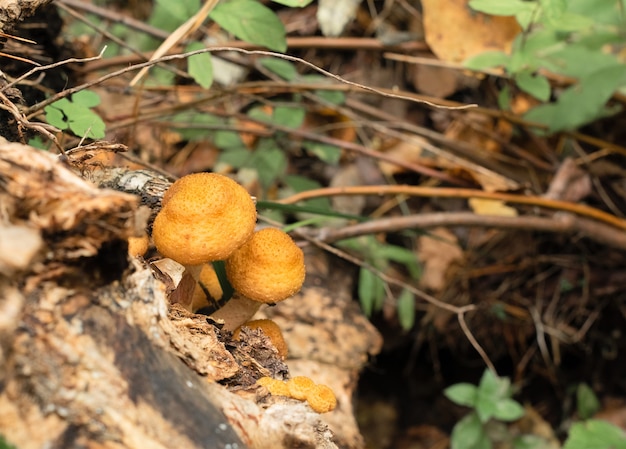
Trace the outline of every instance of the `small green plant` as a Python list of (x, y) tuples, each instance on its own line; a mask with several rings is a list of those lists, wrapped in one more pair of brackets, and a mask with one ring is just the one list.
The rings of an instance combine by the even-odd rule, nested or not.
[(626, 449), (626, 434), (618, 427), (606, 421), (593, 419), (576, 423), (570, 428), (568, 437), (563, 446), (563, 449)]
[(606, 421), (590, 418), (600, 410), (600, 402), (590, 386), (585, 383), (581, 383), (577, 385), (575, 393), (578, 417), (583, 421), (574, 423), (569, 430), (568, 437), (563, 445), (563, 449), (626, 449), (626, 435), (621, 429)]
[[(499, 51), (486, 52), (469, 59), (466, 64), (469, 68), (480, 69), (499, 66), (513, 79), (519, 89), (544, 102), (526, 113), (525, 119), (547, 125), (549, 132), (575, 129), (597, 119), (617, 112), (616, 107), (608, 107), (607, 103), (613, 94), (626, 88), (626, 65), (620, 55), (623, 46), (626, 23), (622, 2), (618, 0), (600, 0), (592, 2), (584, 0), (472, 0), (468, 3), (472, 9), (492, 15), (515, 16), (523, 31), (515, 38), (510, 55)], [(554, 93), (544, 71), (576, 79), (575, 85)], [(508, 105), (509, 89), (505, 87), (500, 94), (500, 104), (505, 110)], [(556, 98), (550, 102), (553, 93)]]
[(101, 103), (98, 93), (86, 90), (72, 94), (71, 99), (63, 98), (45, 107), (46, 119), (49, 124), (63, 130), (68, 129), (79, 137), (86, 137), (96, 139), (103, 138), (105, 134), (105, 124), (97, 113), (91, 109)]
[(451, 449), (489, 449), (493, 447), (494, 443), (507, 442), (515, 449), (534, 448), (543, 448), (543, 439), (532, 435), (513, 436), (504, 423), (520, 419), (525, 413), (524, 408), (512, 398), (513, 392), (509, 379), (496, 376), (491, 370), (486, 370), (483, 375), (478, 386), (467, 383), (461, 383), (450, 386), (444, 392), (445, 396), (453, 402), (459, 405), (469, 407), (473, 410), (454, 426), (451, 436)]
[[(358, 252), (364, 261), (380, 272), (386, 272), (392, 262), (398, 263), (404, 267), (412, 279), (419, 279), (421, 271), (415, 255), (412, 251), (399, 246), (381, 242), (371, 235), (367, 235), (339, 242), (339, 246)], [(389, 291), (387, 284), (379, 275), (366, 267), (362, 267), (359, 272), (358, 287), (358, 294), (362, 309), (367, 316), (371, 316), (372, 313), (381, 310)], [(399, 322), (403, 329), (408, 330), (413, 326), (415, 319), (415, 296), (409, 289), (403, 289), (396, 298), (396, 309)]]

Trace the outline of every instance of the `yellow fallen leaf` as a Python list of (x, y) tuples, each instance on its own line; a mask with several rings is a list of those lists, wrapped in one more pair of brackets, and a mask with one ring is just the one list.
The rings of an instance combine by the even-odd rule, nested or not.
[(515, 208), (508, 206), (501, 200), (496, 200), (476, 198), (469, 198), (469, 204), (476, 215), (486, 215), (508, 217), (517, 217), (518, 215), (517, 211)]

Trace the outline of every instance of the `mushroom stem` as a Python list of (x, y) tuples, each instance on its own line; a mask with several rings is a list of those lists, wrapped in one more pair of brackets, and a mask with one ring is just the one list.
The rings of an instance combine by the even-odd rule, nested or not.
[(198, 265), (184, 265), (187, 273), (189, 273), (197, 283), (200, 279), (200, 277), (202, 269), (202, 264)]
[(257, 312), (260, 307), (261, 303), (247, 298), (236, 293), (223, 307), (222, 307), (210, 316), (214, 319), (224, 321), (224, 330), (233, 331), (240, 326), (251, 319), (253, 315)]

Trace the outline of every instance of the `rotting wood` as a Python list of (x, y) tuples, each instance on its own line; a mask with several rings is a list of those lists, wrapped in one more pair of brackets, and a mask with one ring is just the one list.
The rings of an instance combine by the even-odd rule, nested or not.
[(1, 255), (0, 280), (0, 434), (21, 449), (52, 447), (154, 448), (286, 448), (291, 447), (334, 448), (333, 435), (308, 406), (297, 401), (268, 397), (261, 389), (243, 385), (238, 395), (217, 383), (240, 368), (202, 316), (184, 313), (168, 306), (164, 286), (144, 263), (126, 258), (126, 239), (146, 224), (135, 216), (139, 200), (136, 196), (98, 188), (79, 178), (57, 157), (23, 145), (1, 141), (0, 146), (0, 239), (4, 238), (6, 228), (22, 230), (33, 240), (26, 258), (19, 258), (21, 251)]

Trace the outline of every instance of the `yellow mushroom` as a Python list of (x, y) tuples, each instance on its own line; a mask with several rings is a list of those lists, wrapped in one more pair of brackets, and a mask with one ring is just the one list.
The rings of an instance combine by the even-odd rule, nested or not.
[(336, 407), (337, 401), (333, 391), (330, 387), (322, 384), (316, 384), (307, 391), (306, 400), (311, 408), (318, 413), (324, 413), (332, 411)]
[(281, 331), (278, 325), (274, 321), (267, 319), (261, 319), (255, 320), (248, 321), (235, 330), (233, 334), (234, 339), (238, 341), (241, 327), (247, 327), (251, 329), (261, 329), (265, 335), (269, 338), (274, 346), (277, 350), (279, 355), (282, 359), (285, 359), (288, 353), (288, 348)]
[(304, 254), (287, 233), (275, 228), (267, 228), (256, 232), (224, 262), (227, 277), (236, 292), (235, 296), (223, 307), (211, 316), (215, 319), (221, 319), (225, 321), (225, 330), (232, 330), (249, 320), (262, 304), (274, 304), (285, 299), (299, 291), (303, 283), (305, 276)]
[(289, 396), (289, 391), (285, 382), (284, 381), (265, 376), (257, 380), (256, 384), (263, 386), (268, 390), (270, 394), (274, 395), (283, 396)]
[(161, 254), (174, 260), (191, 269), (197, 280), (201, 270), (201, 265), (211, 261), (222, 260), (228, 257), (252, 235), (256, 220), (256, 209), (253, 200), (244, 188), (228, 177), (213, 173), (197, 173), (182, 177), (173, 184), (164, 195), (162, 202), (162, 208), (154, 220), (152, 237), (156, 247)]
[(128, 252), (131, 257), (135, 257), (144, 256), (148, 249), (149, 245), (149, 239), (148, 235), (144, 234), (143, 236), (137, 237), (132, 236), (128, 238)]
[(295, 376), (287, 381), (287, 386), (291, 397), (298, 400), (305, 400), (307, 396), (310, 389), (315, 386), (314, 381), (309, 378), (305, 376)]

